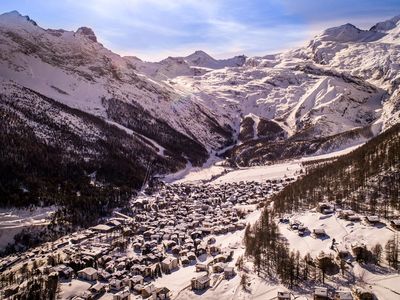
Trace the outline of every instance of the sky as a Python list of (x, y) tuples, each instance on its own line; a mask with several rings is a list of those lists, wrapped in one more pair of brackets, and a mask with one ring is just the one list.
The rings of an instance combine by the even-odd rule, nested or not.
[(41, 27), (58, 29), (75, 30), (83, 25), (93, 29), (98, 39), (104, 46), (121, 55), (133, 55), (145, 60), (157, 61), (170, 56), (185, 56), (197, 50), (203, 50), (217, 58), (224, 58), (243, 54), (250, 56), (270, 54), (305, 45), (312, 37), (327, 28), (347, 23), (351, 23), (366, 30), (376, 23), (400, 14), (400, 0), (221, 0), (14, 0), (0, 0), (0, 13), (16, 10), (36, 21)]

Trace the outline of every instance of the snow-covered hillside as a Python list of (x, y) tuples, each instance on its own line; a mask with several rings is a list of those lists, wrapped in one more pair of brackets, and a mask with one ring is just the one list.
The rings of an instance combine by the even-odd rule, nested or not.
[[(75, 31), (43, 29), (28, 17), (23, 17), (17, 11), (0, 15), (0, 76), (4, 82), (10, 82), (30, 89), (58, 102), (96, 116), (151, 140), (174, 154), (189, 157), (185, 151), (175, 149), (168, 141), (176, 133), (204, 148), (211, 154), (230, 146), (234, 150), (224, 154), (239, 156), (246, 152), (256, 156), (260, 153), (259, 162), (275, 157), (265, 153), (265, 148), (275, 141), (282, 142), (286, 148), (299, 141), (310, 141), (307, 146), (286, 154), (289, 156), (336, 150), (368, 139), (399, 121), (400, 97), (399, 80), (400, 32), (399, 17), (378, 23), (369, 30), (361, 30), (350, 24), (328, 29), (317, 36), (305, 47), (274, 55), (249, 58), (242, 56), (219, 60), (200, 50), (186, 57), (169, 57), (159, 62), (145, 62), (134, 56), (122, 57), (103, 47), (97, 40), (95, 33), (90, 28), (82, 27)], [(156, 123), (158, 129), (140, 126), (143, 118), (146, 124)], [(160, 128), (169, 128), (167, 133), (160, 134)], [(246, 159), (242, 159), (242, 163), (251, 163)], [(325, 146), (320, 146), (322, 138)]]
[[(43, 29), (27, 17), (23, 17), (17, 12), (11, 12), (0, 16), (0, 48), (1, 52), (0, 63), (0, 74), (3, 79), (16, 82), (20, 85), (31, 89), (59, 102), (105, 119), (112, 120), (116, 117), (110, 115), (104, 102), (110, 99), (116, 100), (119, 105), (128, 105), (141, 106), (152, 118), (165, 122), (175, 130), (200, 143), (209, 148), (219, 148), (229, 142), (230, 129), (218, 123), (218, 118), (207, 107), (193, 100), (174, 91), (171, 87), (139, 74), (130, 60), (119, 56), (105, 48), (98, 42), (92, 30), (85, 27), (79, 28), (76, 32), (61, 30)], [(120, 120), (119, 124), (126, 125), (128, 120)]]
[[(215, 68), (201, 75), (192, 76), (182, 75), (169, 80), (176, 90), (196, 98), (214, 111), (227, 121), (236, 132), (235, 138), (242, 144), (241, 136), (249, 136), (248, 116), (255, 120), (252, 124), (254, 131), (247, 140), (248, 148), (253, 149), (252, 140), (257, 140), (261, 143), (270, 142), (271, 138), (264, 139), (258, 127), (260, 119), (270, 120), (281, 127), (285, 134), (276, 136), (276, 139), (307, 140), (334, 137), (337, 149), (354, 144), (353, 138), (348, 138), (349, 132), (363, 129), (365, 134), (356, 137), (359, 142), (369, 138), (399, 121), (400, 95), (399, 84), (400, 26), (398, 16), (380, 23), (367, 30), (361, 30), (350, 24), (328, 29), (318, 35), (305, 47), (279, 54), (248, 58), (242, 66), (222, 68)], [(332, 142), (328, 151), (336, 150)]]

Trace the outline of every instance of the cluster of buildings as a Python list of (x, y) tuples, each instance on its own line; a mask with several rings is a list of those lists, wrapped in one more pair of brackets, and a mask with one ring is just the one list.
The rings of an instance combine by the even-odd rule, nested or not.
[[(373, 226), (379, 225), (383, 226), (387, 225), (381, 218), (375, 215), (367, 215), (363, 217), (356, 213), (352, 210), (348, 209), (344, 209), (338, 208), (333, 204), (325, 202), (320, 202), (316, 208), (318, 212), (324, 215), (329, 215), (336, 214), (338, 218), (340, 218), (350, 222), (361, 222), (364, 220), (366, 224)], [(278, 221), (288, 224), (289, 230), (296, 230), (299, 236), (305, 236), (310, 233), (314, 238), (325, 238), (329, 236), (324, 228), (317, 228), (309, 229), (305, 227), (303, 223), (295, 219), (289, 220), (289, 218), (282, 218)], [(387, 223), (394, 230), (400, 230), (400, 218), (394, 218)]]
[[(325, 287), (315, 286), (312, 299), (315, 300), (371, 300), (376, 299), (375, 295), (368, 289), (360, 288), (346, 289), (342, 288), (338, 289), (330, 289)], [(291, 300), (296, 298), (292, 293), (285, 291), (278, 291), (276, 299), (281, 300)]]
[(74, 296), (74, 299), (95, 299), (106, 293), (112, 293), (114, 300), (128, 299), (132, 295), (156, 299), (169, 299), (172, 294), (167, 286), (157, 286), (157, 278), (184, 268), (194, 268), (199, 275), (187, 280), (193, 291), (204, 290), (211, 286), (211, 275), (217, 274), (221, 280), (235, 276), (235, 268), (229, 264), (235, 252), (231, 249), (224, 249), (216, 243), (216, 236), (245, 229), (245, 216), (270, 194), (280, 189), (291, 180), (285, 181), (245, 182), (216, 185), (201, 184), (199, 185), (185, 184), (163, 185), (154, 195), (141, 195), (131, 200), (131, 208), (115, 213), (113, 217), (96, 226), (66, 236), (52, 243), (47, 243), (29, 252), (7, 264), (7, 270), (20, 267), (21, 263), (32, 258), (42, 260), (38, 264), (45, 273), (57, 273), (62, 283), (77, 279), (91, 284), (89, 288)]

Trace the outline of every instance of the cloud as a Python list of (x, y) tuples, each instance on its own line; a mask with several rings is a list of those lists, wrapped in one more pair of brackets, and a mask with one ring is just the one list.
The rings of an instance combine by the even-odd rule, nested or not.
[[(81, 8), (87, 10), (103, 19), (106, 27), (102, 27), (97, 31), (99, 38), (107, 46), (124, 55), (135, 55), (148, 60), (158, 60), (170, 55), (186, 55), (198, 49), (204, 50), (217, 57), (242, 54), (251, 55), (278, 51), (299, 45), (308, 36), (307, 29), (295, 25), (287, 26), (275, 23), (272, 17), (269, 26), (255, 22), (246, 22), (237, 11), (241, 11), (246, 16), (252, 15), (255, 19), (253, 6), (249, 7), (235, 1), (199, 1), (185, 0), (171, 1), (151, 0), (147, 1), (129, 0), (117, 0), (112, 2), (103, 0), (88, 0), (81, 3)], [(296, 35), (291, 34), (292, 30), (296, 30)], [(121, 31), (125, 32), (125, 36), (120, 34)], [(283, 37), (290, 38), (287, 42)], [(273, 15), (272, 11), (269, 15)]]
[(314, 35), (327, 28), (350, 22), (362, 28), (367, 28), (376, 22), (395, 14), (396, 9), (400, 14), (400, 2), (396, 0), (385, 0), (379, 1), (363, 0), (362, 5), (356, 0), (184, 0), (88, 0), (80, 1), (72, 0), (56, 1), (36, 0), (35, 2), (26, 0), (1, 0), (0, 9), (18, 9), (34, 18), (40, 24), (53, 28), (76, 29), (81, 26), (88, 26), (93, 28), (100, 42), (113, 51), (123, 54), (135, 55), (150, 60), (157, 60), (170, 55), (186, 55), (196, 50), (201, 49), (217, 57), (244, 54), (249, 56), (267, 54), (303, 45)]

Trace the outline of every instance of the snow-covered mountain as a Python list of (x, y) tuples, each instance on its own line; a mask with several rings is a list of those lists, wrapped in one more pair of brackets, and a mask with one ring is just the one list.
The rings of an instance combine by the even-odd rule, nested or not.
[(199, 50), (185, 57), (169, 57), (159, 62), (145, 62), (136, 57), (132, 56), (125, 57), (135, 66), (135, 68), (138, 72), (144, 75), (159, 81), (171, 79), (180, 76), (200, 76), (215, 69), (221, 69), (231, 67), (243, 66), (246, 61), (246, 56), (236, 56), (232, 58), (219, 60), (215, 59), (203, 51)]
[[(155, 123), (160, 122), (165, 123), (173, 130), (198, 144), (201, 147), (205, 146), (209, 149), (217, 149), (230, 142), (230, 129), (223, 124), (218, 123), (218, 119), (211, 110), (187, 96), (178, 93), (170, 86), (154, 80), (139, 73), (129, 59), (123, 58), (105, 48), (98, 42), (94, 33), (90, 28), (82, 27), (75, 32), (62, 30), (43, 29), (27, 17), (23, 17), (17, 11), (0, 15), (0, 52), (0, 79), (4, 82), (10, 82), (30, 89), (63, 104), (94, 115), (108, 122), (117, 122), (121, 126), (150, 138), (151, 135), (138, 125), (134, 125), (132, 120), (127, 118), (141, 110)], [(159, 141), (164, 148), (163, 142)]]
[(194, 66), (212, 69), (219, 69), (227, 67), (236, 67), (243, 66), (246, 60), (246, 56), (242, 55), (240, 56), (236, 56), (232, 58), (219, 60), (215, 59), (208, 54), (203, 51), (199, 50), (184, 58), (184, 59), (190, 66)]
[[(289, 147), (297, 140), (310, 140), (307, 150), (325, 152), (366, 140), (399, 121), (400, 96), (399, 84), (400, 26), (398, 16), (389, 20), (379, 23), (368, 30), (361, 30), (350, 24), (328, 29), (316, 37), (305, 47), (279, 54), (248, 58), (242, 66), (213, 70), (200, 76), (181, 76), (171, 80), (176, 88), (195, 96), (231, 121), (230, 126), (236, 130), (238, 141), (238, 152), (255, 155), (260, 152), (266, 161), (276, 155), (270, 152), (271, 138), (266, 138), (256, 132), (260, 119), (268, 120), (280, 126), (284, 133), (275, 137), (284, 142), (284, 147)], [(238, 133), (248, 129), (249, 118), (253, 119), (251, 142), (247, 133), (244, 141)], [(300, 155), (305, 153), (304, 149), (290, 153)], [(256, 152), (253, 145), (257, 145)]]
[[(241, 156), (245, 153), (257, 156), (257, 162), (274, 158), (270, 145), (278, 140), (285, 148), (303, 141), (302, 146), (287, 156), (329, 151), (368, 139), (399, 120), (400, 97), (399, 81), (400, 29), (399, 16), (377, 24), (369, 30), (361, 30), (350, 24), (328, 29), (316, 37), (304, 47), (279, 54), (248, 58), (243, 55), (224, 60), (216, 60), (202, 50), (185, 57), (169, 57), (159, 62), (145, 62), (134, 56), (122, 57), (112, 52), (99, 43), (93, 30), (84, 26), (74, 31), (43, 29), (35, 22), (15, 12), (0, 15), (0, 79), (5, 90), (28, 90), (67, 106), (89, 114), (119, 129), (141, 137), (157, 147), (155, 154), (172, 156), (198, 164), (204, 162), (208, 154), (230, 146), (232, 156)], [(245, 158), (242, 163), (253, 163)], [(36, 126), (27, 121), (32, 128)]]

